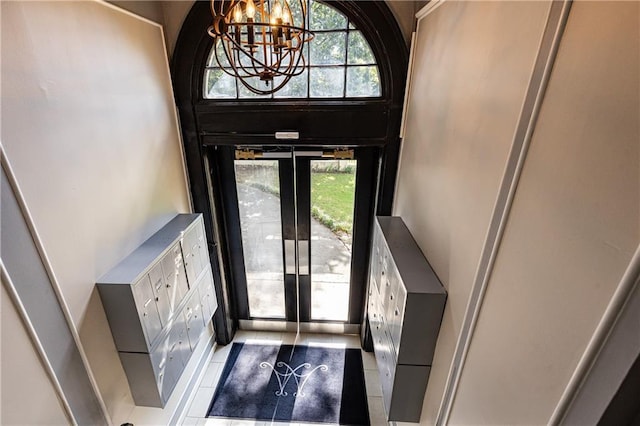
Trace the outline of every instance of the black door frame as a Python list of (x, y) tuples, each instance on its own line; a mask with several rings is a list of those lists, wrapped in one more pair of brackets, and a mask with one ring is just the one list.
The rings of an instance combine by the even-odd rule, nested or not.
[[(360, 324), (363, 313), (362, 299), (366, 290), (369, 234), (374, 215), (376, 186), (378, 173), (376, 160), (380, 149), (372, 147), (354, 148), (354, 159), (358, 161), (356, 172), (356, 185), (354, 199), (354, 215), (349, 304), (347, 324)], [(222, 238), (226, 240), (232, 254), (231, 267), (234, 278), (233, 291), (236, 312), (238, 320), (267, 319), (250, 317), (246, 280), (234, 166), (235, 146), (216, 146), (221, 173), (217, 176), (212, 176), (212, 184), (221, 189), (221, 207), (228, 220)], [(315, 157), (295, 157), (291, 158), (279, 158), (281, 209), (281, 219), (283, 223), (282, 236), (283, 240), (295, 240), (296, 229), (293, 225), (294, 219), (293, 205), (297, 199), (298, 217), (297, 230), (299, 239), (310, 240), (310, 213), (310, 163)], [(339, 323), (338, 321), (312, 320), (310, 311), (311, 301), (311, 275), (299, 276), (300, 306), (300, 322)], [(284, 273), (285, 309), (286, 321), (296, 322), (297, 318), (296, 288), (295, 275)], [(296, 176), (291, 173), (295, 160)], [(294, 201), (294, 178), (296, 179), (295, 190), (297, 194)], [(321, 150), (323, 147), (316, 147), (308, 150)], [(283, 264), (287, 261), (283, 257)]]
[[(344, 99), (332, 100), (314, 99), (292, 100), (255, 100), (229, 101), (202, 99), (202, 85), (205, 65), (212, 42), (206, 31), (211, 24), (210, 1), (196, 1), (185, 19), (174, 50), (171, 66), (173, 86), (181, 124), (186, 161), (194, 211), (203, 213), (219, 306), (213, 319), (217, 343), (226, 344), (232, 340), (237, 324), (237, 311), (233, 302), (234, 280), (231, 264), (234, 260), (233, 249), (219, 236), (229, 220), (220, 209), (220, 194), (218, 188), (210, 187), (207, 181), (221, 173), (215, 155), (206, 155), (212, 145), (241, 144), (246, 136), (251, 136), (257, 145), (277, 145), (281, 142), (274, 138), (275, 131), (294, 130), (301, 134), (297, 146), (315, 146), (327, 143), (337, 146), (379, 146), (377, 161), (379, 176), (376, 192), (376, 214), (387, 215), (391, 214), (400, 143), (399, 133), (408, 60), (407, 46), (393, 14), (384, 1), (324, 1), (346, 14), (369, 42), (379, 68), (383, 96), (373, 99)], [(246, 116), (259, 117), (259, 120), (246, 120)], [(363, 293), (360, 302), (364, 307), (366, 302)], [(364, 255), (368, 263), (368, 252)]]

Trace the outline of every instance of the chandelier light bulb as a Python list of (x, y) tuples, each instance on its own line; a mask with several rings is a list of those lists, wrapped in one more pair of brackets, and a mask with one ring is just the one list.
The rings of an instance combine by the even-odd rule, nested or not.
[(246, 12), (247, 18), (254, 19), (256, 10), (255, 7), (253, 0), (247, 0), (246, 8)]
[(282, 18), (282, 7), (279, 1), (277, 0), (276, 1), (273, 11), (273, 16), (276, 20)]
[(234, 20), (236, 23), (240, 23), (242, 20), (242, 11), (239, 4), (235, 6), (234, 16)]

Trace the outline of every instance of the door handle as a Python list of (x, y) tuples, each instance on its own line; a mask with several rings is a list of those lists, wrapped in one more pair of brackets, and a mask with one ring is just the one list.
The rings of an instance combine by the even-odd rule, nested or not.
[(285, 248), (285, 274), (295, 274), (295, 240), (286, 239), (284, 240)]
[[(298, 240), (298, 273), (301, 275), (310, 275), (309, 266), (309, 240)], [(295, 255), (296, 257), (295, 240), (289, 239), (284, 239), (285, 249), (285, 274), (295, 274), (296, 262)]]
[(309, 275), (309, 240), (298, 240), (299, 268), (299, 275)]

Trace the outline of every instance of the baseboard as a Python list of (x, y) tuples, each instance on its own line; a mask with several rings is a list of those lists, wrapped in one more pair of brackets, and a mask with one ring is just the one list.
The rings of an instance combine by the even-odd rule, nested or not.
[[(307, 333), (349, 334), (360, 334), (360, 324), (326, 323), (300, 323), (300, 331)], [(261, 320), (239, 320), (239, 325), (241, 330), (265, 331), (288, 332), (296, 332), (298, 324), (294, 322), (279, 321)]]

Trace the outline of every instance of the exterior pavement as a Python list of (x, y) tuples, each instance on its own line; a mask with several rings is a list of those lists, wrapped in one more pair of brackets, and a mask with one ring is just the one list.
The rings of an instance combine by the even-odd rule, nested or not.
[[(254, 317), (284, 317), (284, 276), (282, 230), (280, 216), (280, 198), (245, 184), (238, 183), (237, 187), (249, 300), (250, 314)], [(311, 251), (312, 319), (347, 320), (351, 256), (350, 248), (330, 230), (311, 217)]]

